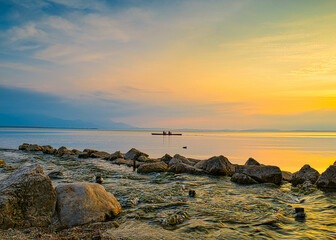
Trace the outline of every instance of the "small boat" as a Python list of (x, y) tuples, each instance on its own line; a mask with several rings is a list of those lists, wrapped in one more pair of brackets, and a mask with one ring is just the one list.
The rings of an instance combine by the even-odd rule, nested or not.
[(166, 132), (168, 131), (164, 131), (161, 133), (150, 133), (153, 135), (166, 135), (171, 136), (172, 135), (176, 136), (180, 136), (183, 134), (179, 133), (173, 133), (170, 131)]

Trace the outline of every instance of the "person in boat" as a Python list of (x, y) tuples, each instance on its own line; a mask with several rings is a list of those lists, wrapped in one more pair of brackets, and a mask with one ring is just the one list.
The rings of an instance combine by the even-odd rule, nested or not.
[(167, 135), (167, 132), (165, 131), (163, 131), (163, 135)]
[(172, 135), (172, 132), (170, 131), (168, 131), (168, 135)]

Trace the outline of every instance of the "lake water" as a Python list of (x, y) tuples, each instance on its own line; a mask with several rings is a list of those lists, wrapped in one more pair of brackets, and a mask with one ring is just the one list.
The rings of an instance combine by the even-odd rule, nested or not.
[[(152, 136), (150, 131), (124, 131), (102, 130), (79, 130), (57, 129), (32, 129), (2, 128), (0, 131), (0, 148), (10, 148), (15, 149), (24, 142), (57, 147), (65, 146), (69, 148), (75, 148), (81, 150), (85, 148), (90, 148), (109, 152), (113, 152), (119, 150), (126, 153), (130, 148), (134, 147), (144, 152), (148, 153), (150, 157), (157, 158), (162, 156), (166, 153), (173, 155), (178, 153), (187, 157), (202, 159), (206, 159), (215, 155), (224, 155), (233, 163), (243, 164), (250, 156), (256, 159), (261, 163), (269, 165), (277, 165), (283, 170), (294, 172), (298, 170), (305, 164), (309, 164), (320, 172), (322, 172), (336, 160), (336, 132), (247, 132), (183, 131), (181, 136)], [(187, 145), (187, 149), (182, 148)]]
[[(103, 186), (107, 191), (112, 193), (123, 206), (122, 213), (115, 219), (121, 226), (116, 229), (103, 229), (101, 235), (120, 239), (237, 239), (336, 239), (336, 192), (326, 192), (317, 190), (309, 194), (293, 189), (290, 183), (284, 183), (280, 187), (268, 184), (240, 185), (230, 182), (230, 177), (166, 173), (139, 174), (125, 165), (116, 165), (109, 161), (100, 159), (79, 159), (73, 156), (67, 157), (58, 157), (40, 152), (31, 152), (16, 150), (0, 149), (0, 158), (15, 168), (34, 163), (40, 164), (46, 174), (55, 171), (62, 171), (66, 178), (53, 180), (54, 187), (61, 183), (82, 182), (94, 182), (95, 176), (100, 175), (104, 178)], [(336, 133), (253, 133), (231, 132), (182, 132), (184, 136), (151, 136), (150, 131), (110, 131), (88, 130), (26, 129), (0, 129), (0, 148), (8, 148), (17, 149), (18, 145), (24, 142), (42, 144), (49, 144), (55, 147), (65, 146), (78, 149), (91, 148), (112, 152), (119, 150), (125, 152), (134, 146), (154, 157), (159, 157), (166, 153), (174, 154), (179, 153), (188, 157), (203, 158), (221, 154), (226, 156), (234, 163), (244, 163), (250, 155), (263, 163), (277, 165), (283, 169), (296, 171), (306, 162), (322, 172), (335, 161)], [(295, 219), (293, 207), (303, 207), (307, 215), (306, 219)], [(176, 216), (183, 220), (176, 225), (168, 224)], [(11, 173), (0, 169), (0, 181)], [(196, 190), (196, 197), (188, 197), (188, 190)], [(129, 206), (130, 200), (136, 203)]]

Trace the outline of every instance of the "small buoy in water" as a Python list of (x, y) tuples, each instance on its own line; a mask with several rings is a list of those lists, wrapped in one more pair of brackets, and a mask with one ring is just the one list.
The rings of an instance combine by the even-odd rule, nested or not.
[(187, 149), (187, 146), (183, 146), (183, 149)]
[(103, 183), (103, 179), (102, 176), (98, 175), (97, 177), (96, 175), (96, 183), (100, 183), (99, 184)]
[(191, 197), (195, 197), (196, 193), (195, 190), (189, 190), (189, 196)]
[(304, 208), (300, 207), (296, 207), (295, 210), (295, 218), (298, 219), (303, 219), (307, 216), (306, 215), (304, 211)]

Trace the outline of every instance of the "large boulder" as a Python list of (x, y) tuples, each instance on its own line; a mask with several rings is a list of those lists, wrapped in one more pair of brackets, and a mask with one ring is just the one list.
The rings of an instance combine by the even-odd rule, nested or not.
[(56, 150), (58, 151), (54, 151), (54, 155), (57, 156), (62, 157), (60, 156), (68, 155), (72, 155), (72, 154), (71, 150), (67, 149), (67, 147), (63, 146), (58, 149)]
[(170, 160), (168, 165), (170, 166), (174, 165), (178, 163), (181, 163), (192, 166), (194, 165), (194, 162), (189, 160), (189, 159), (181, 155), (177, 154), (175, 154), (173, 158)]
[(233, 182), (235, 182), (241, 184), (254, 184), (258, 183), (257, 181), (245, 174), (240, 173), (237, 173), (233, 174), (233, 175), (230, 180)]
[(106, 191), (102, 185), (94, 183), (69, 183), (56, 186), (57, 200), (56, 212), (59, 220), (62, 225), (70, 225), (70, 226), (86, 224), (91, 222), (104, 221), (111, 219), (116, 216), (121, 212), (121, 206), (112, 194)]
[(221, 155), (220, 156), (216, 156), (209, 158), (211, 159), (201, 161), (197, 163), (194, 167), (205, 170), (207, 172), (210, 174), (215, 175), (226, 175), (231, 176), (234, 174), (235, 170), (234, 166), (231, 164), (227, 158)]
[(26, 166), (10, 175), (0, 183), (0, 228), (4, 229), (16, 227), (37, 227), (48, 226), (51, 222), (53, 214), (55, 210), (56, 200), (56, 194), (51, 181), (50, 178), (45, 175), (41, 166), (35, 163), (34, 165)]
[(149, 155), (138, 150), (134, 148), (130, 149), (125, 155), (124, 158), (127, 160), (136, 160), (141, 156), (143, 156), (148, 157)]
[(241, 173), (247, 175), (252, 178), (258, 182), (263, 183), (273, 183), (279, 185), (281, 184), (282, 178), (282, 174), (280, 169), (276, 166), (266, 166), (262, 165), (258, 166), (252, 165), (242, 166), (244, 165), (239, 165), (235, 167), (236, 173)]
[(207, 173), (204, 170), (197, 168), (194, 167), (181, 162), (177, 162), (179, 163), (175, 163), (171, 165), (170, 164), (168, 171), (170, 171), (176, 173), (181, 173), (198, 174), (202, 174)]
[(159, 162), (149, 163), (145, 163), (138, 167), (137, 172), (142, 173), (159, 172), (163, 172), (167, 171), (168, 167), (169, 166), (165, 163), (161, 161)]
[(250, 165), (254, 165), (258, 166), (261, 164), (259, 162), (252, 158), (250, 158), (246, 161), (245, 165), (247, 166)]
[(287, 171), (282, 171), (282, 178), (284, 181), (288, 181), (289, 183), (290, 180), (290, 176), (291, 178), (292, 173)]
[(336, 189), (336, 165), (330, 165), (325, 172), (323, 172), (319, 178), (316, 183), (317, 187), (322, 188), (332, 189)]
[(320, 175), (318, 171), (310, 167), (310, 165), (306, 164), (297, 172), (293, 173), (290, 178), (290, 182), (295, 186), (299, 184), (301, 184), (307, 181), (310, 181), (313, 185), (317, 181)]
[(117, 151), (109, 155), (104, 158), (105, 160), (109, 160), (112, 161), (119, 158), (124, 158), (123, 154), (119, 151)]
[(90, 155), (91, 158), (104, 158), (110, 155), (111, 154), (103, 151), (98, 151), (96, 152), (95, 152), (91, 154)]

